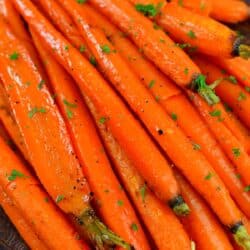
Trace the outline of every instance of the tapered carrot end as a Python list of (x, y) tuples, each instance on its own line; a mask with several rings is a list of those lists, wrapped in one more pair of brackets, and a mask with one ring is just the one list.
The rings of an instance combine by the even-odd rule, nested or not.
[(242, 225), (241, 226), (240, 225), (236, 231), (233, 235), (235, 240), (239, 246), (240, 246), (245, 250), (250, 250), (250, 236), (247, 232), (246, 228)]
[(215, 94), (213, 87), (207, 85), (206, 82), (206, 78), (204, 75), (200, 74), (192, 81), (191, 88), (199, 93), (200, 96), (210, 105), (216, 104), (216, 103), (220, 102), (220, 101), (219, 97)]
[(119, 246), (125, 249), (129, 250), (133, 250), (133, 247), (107, 228), (99, 219), (95, 214), (95, 212), (91, 209), (90, 209), (86, 211), (79, 217), (78, 218), (79, 224), (83, 227), (88, 237), (97, 248), (95, 248), (99, 250), (112, 249), (117, 246)]
[(241, 45), (240, 45), (238, 50), (239, 56), (245, 59), (246, 59), (250, 58), (250, 46), (248, 45), (243, 44)]

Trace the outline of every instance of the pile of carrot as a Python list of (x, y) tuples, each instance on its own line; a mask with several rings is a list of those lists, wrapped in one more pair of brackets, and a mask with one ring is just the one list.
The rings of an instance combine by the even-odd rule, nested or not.
[(242, 22), (249, 18), (250, 7), (242, 1), (236, 0), (217, 1), (206, 0), (0, 0), (0, 205), (29, 247), (36, 250), (83, 249), (108, 250), (112, 249), (141, 250), (230, 250), (237, 249), (250, 250), (250, 58), (250, 47), (247, 40), (225, 24)]

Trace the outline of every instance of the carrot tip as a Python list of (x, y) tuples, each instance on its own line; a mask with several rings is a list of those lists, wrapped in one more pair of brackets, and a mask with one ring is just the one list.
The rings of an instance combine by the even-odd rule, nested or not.
[(247, 232), (246, 228), (242, 225), (238, 227), (237, 231), (233, 234), (234, 236), (235, 241), (236, 241), (239, 246), (243, 247), (244, 250), (250, 250), (250, 236)]
[(250, 58), (250, 47), (249, 45), (241, 44), (239, 47), (238, 52), (240, 57), (244, 58), (242, 59), (246, 59)]
[(134, 248), (106, 227), (97, 217), (92, 209), (90, 209), (86, 211), (79, 217), (78, 216), (79, 224), (83, 226), (89, 238), (97, 248), (95, 249), (102, 250), (109, 249), (118, 246), (128, 250), (132, 250)]
[(197, 91), (202, 98), (210, 105), (212, 105), (218, 103), (220, 100), (218, 96), (217, 96), (212, 88), (206, 84), (206, 78), (204, 75), (200, 74), (192, 81), (191, 86), (192, 89)]

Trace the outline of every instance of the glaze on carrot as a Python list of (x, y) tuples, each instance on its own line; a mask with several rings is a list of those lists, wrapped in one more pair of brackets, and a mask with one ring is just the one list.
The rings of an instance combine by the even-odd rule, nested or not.
[[(133, 245), (137, 249), (150, 249), (145, 236), (143, 230), (130, 202), (126, 196), (125, 192), (119, 187), (121, 186), (114, 173), (107, 157), (104, 152), (103, 146), (98, 135), (94, 124), (80, 94), (78, 89), (75, 85), (74, 81), (46, 50), (35, 33), (31, 31), (34, 42), (42, 60), (47, 73), (50, 80), (50, 84), (56, 96), (56, 100), (62, 112), (67, 125), (69, 129), (70, 135), (75, 146), (76, 153), (82, 166), (83, 171), (87, 179), (93, 193), (93, 197), (99, 213), (102, 217), (107, 225), (115, 232)], [(140, 231), (133, 230), (130, 226), (134, 223), (140, 227)]]
[[(90, 239), (93, 241), (102, 249), (104, 244), (112, 245), (115, 244), (121, 245), (130, 250), (129, 245), (106, 228), (95, 215), (94, 211), (90, 205), (91, 192), (78, 162), (63, 119), (51, 96), (45, 84), (44, 80), (36, 69), (27, 49), (15, 36), (1, 18), (0, 22), (1, 32), (0, 57), (1, 65), (0, 76), (2, 80), (18, 125), (27, 146), (30, 161), (41, 181), (55, 202), (59, 200), (58, 205), (65, 213), (74, 214), (80, 221), (87, 232)], [(109, 233), (109, 239), (103, 236)], [(97, 235), (100, 238), (96, 243)], [(47, 169), (50, 169), (48, 176)], [(20, 77), (16, 78), (17, 74)], [(9, 85), (11, 81), (11, 88)]]

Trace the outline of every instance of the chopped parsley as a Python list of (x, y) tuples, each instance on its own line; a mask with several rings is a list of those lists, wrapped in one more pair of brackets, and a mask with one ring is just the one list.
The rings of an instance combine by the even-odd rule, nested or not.
[(190, 37), (191, 39), (195, 39), (196, 38), (196, 34), (191, 30), (187, 33), (188, 37)]
[(101, 117), (99, 120), (100, 125), (101, 124), (104, 124), (107, 120), (107, 118), (105, 117)]
[(248, 86), (246, 86), (245, 89), (247, 92), (250, 92), (250, 87)]
[(82, 4), (86, 3), (88, 1), (86, 0), (76, 0), (77, 3)]
[(123, 206), (124, 204), (124, 202), (122, 200), (118, 200), (117, 203), (118, 206)]
[(244, 190), (245, 192), (249, 192), (250, 190), (250, 185), (249, 185), (245, 187)]
[(208, 175), (206, 175), (204, 179), (206, 180), (210, 180), (213, 176), (213, 174), (212, 173), (208, 173)]
[(9, 57), (10, 60), (18, 60), (19, 58), (19, 53), (15, 52), (13, 52)]
[(65, 196), (63, 195), (58, 195), (55, 200), (56, 203), (60, 203), (63, 199), (64, 201)]
[(111, 52), (111, 50), (109, 46), (107, 45), (102, 45), (101, 48), (103, 53), (110, 54)]
[(69, 50), (69, 46), (67, 44), (64, 48), (65, 51), (68, 51)]
[(42, 79), (39, 83), (37, 87), (38, 87), (38, 88), (40, 91), (45, 83), (45, 80)]
[(240, 92), (237, 100), (239, 101), (246, 100), (247, 97), (245, 93), (241, 92)]
[(239, 148), (232, 148), (233, 155), (237, 158), (239, 157), (241, 153)]
[(155, 80), (151, 80), (148, 86), (149, 89), (150, 87), (150, 89), (154, 86), (156, 81)]
[(156, 6), (152, 4), (137, 4), (135, 5), (135, 9), (139, 12), (143, 13), (146, 16), (150, 17), (154, 17), (159, 14), (161, 8), (163, 4), (164, 3), (158, 3)]
[(91, 56), (89, 60), (90, 62), (93, 66), (97, 66), (97, 64), (96, 60), (94, 56)]
[(145, 202), (146, 193), (147, 189), (147, 185), (145, 183), (139, 190), (139, 192), (143, 202)]
[(86, 51), (86, 47), (83, 45), (81, 45), (79, 49), (80, 52), (82, 53)]
[(13, 169), (8, 177), (9, 182), (10, 181), (14, 181), (18, 178), (25, 178), (28, 176), (26, 176), (22, 173), (19, 171), (15, 169)]
[(43, 114), (47, 112), (47, 110), (43, 107), (37, 108), (39, 107), (35, 107), (33, 108), (28, 112), (28, 116), (29, 118), (33, 118), (33, 116), (37, 113), (42, 113)]
[(231, 75), (225, 79), (231, 82), (231, 83), (236, 84), (238, 83), (236, 78), (234, 76)]
[(71, 103), (69, 102), (65, 99), (64, 98), (63, 102), (66, 107), (66, 113), (68, 118), (71, 119), (73, 118), (73, 113), (71, 109), (74, 108), (78, 107), (77, 106), (75, 103)]
[(201, 146), (198, 144), (193, 142), (192, 145), (193, 145), (193, 149), (199, 151), (197, 150), (201, 150)]
[(134, 231), (138, 231), (138, 227), (137, 224), (133, 223), (131, 225), (131, 229)]
[(178, 117), (176, 113), (172, 112), (171, 115), (172, 120), (177, 121)]

